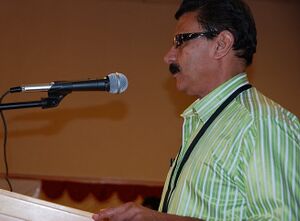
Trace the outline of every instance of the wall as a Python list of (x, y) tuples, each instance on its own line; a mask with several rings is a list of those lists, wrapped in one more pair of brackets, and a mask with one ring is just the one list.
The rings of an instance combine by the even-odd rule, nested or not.
[[(168, 67), (163, 62), (162, 57), (171, 44), (175, 22), (173, 15), (179, 1), (151, 1), (133, 0), (129, 1), (105, 0), (26, 0), (0, 0), (0, 71), (1, 75), (0, 86), (1, 94), (11, 87), (23, 84), (44, 83), (56, 80), (84, 80), (90, 78), (101, 78), (114, 71), (122, 72), (129, 78), (129, 88), (124, 94), (116, 95), (99, 92), (72, 93), (65, 98), (56, 109), (26, 109), (5, 111), (9, 131), (8, 142), (8, 161), (11, 174), (41, 175), (45, 176), (90, 178), (101, 180), (108, 178), (162, 183), (169, 167), (169, 159), (175, 155), (181, 141), (181, 121), (179, 114), (194, 100), (176, 91), (174, 82), (167, 71)], [(299, 77), (298, 66), (300, 49), (299, 38), (299, 2), (271, 1), (262, 1), (248, 0), (257, 22), (259, 46), (253, 66), (249, 70), (251, 81), (266, 94), (300, 116), (299, 95)], [(46, 97), (47, 93), (34, 93), (30, 94), (11, 94), (3, 102), (38, 100), (42, 97)], [(3, 172), (3, 154), (0, 152), (1, 172)], [(1, 142), (4, 140), (1, 132)]]
[(300, 44), (298, 40), (300, 32), (300, 17), (299, 13), (300, 5), (300, 1), (296, 0), (285, 1), (281, 0), (249, 0), (249, 4), (253, 11), (256, 20), (258, 32), (258, 45), (257, 52), (254, 63), (250, 70), (251, 74), (250, 78), (255, 86), (261, 90), (266, 95), (278, 102), (283, 106), (294, 113), (299, 117), (300, 115), (300, 105), (297, 98), (300, 96), (300, 92), (299, 88), (300, 80), (299, 68), (298, 64), (300, 56)]

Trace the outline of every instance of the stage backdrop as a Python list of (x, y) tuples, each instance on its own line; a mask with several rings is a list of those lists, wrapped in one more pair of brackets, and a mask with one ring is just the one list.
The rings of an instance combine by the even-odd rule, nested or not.
[[(175, 156), (181, 142), (181, 127), (182, 121), (179, 115), (194, 99), (176, 91), (175, 83), (168, 71), (168, 66), (163, 63), (163, 56), (171, 45), (175, 23), (173, 15), (180, 1), (173, 0), (0, 0), (0, 90), (2, 94), (11, 87), (23, 84), (42, 83), (61, 80), (83, 80), (103, 77), (112, 72), (123, 72), (129, 79), (129, 88), (124, 94), (114, 95), (103, 92), (75, 92), (68, 95), (57, 108), (43, 110), (39, 108), (5, 111), (9, 131), (7, 149), (10, 172), (15, 175), (85, 178), (97, 180), (124, 180), (129, 182), (162, 183), (169, 168), (170, 158)], [(259, 0), (248, 0), (257, 22), (258, 34), (258, 51), (249, 72), (252, 83), (267, 95), (300, 116), (299, 92), (300, 22), (299, 1)], [(43, 97), (47, 97), (47, 93), (12, 94), (4, 99), (4, 103), (11, 102), (37, 100)], [(4, 172), (3, 153), (1, 145), (1, 172)], [(1, 129), (0, 141), (3, 142), (3, 133)]]

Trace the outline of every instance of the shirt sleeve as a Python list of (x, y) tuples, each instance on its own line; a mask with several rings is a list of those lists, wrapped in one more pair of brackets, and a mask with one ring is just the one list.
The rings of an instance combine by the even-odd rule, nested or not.
[(249, 158), (245, 159), (246, 169), (245, 187), (247, 202), (247, 215), (250, 220), (299, 220), (298, 209), (300, 206), (300, 192), (299, 188), (300, 180), (299, 161), (300, 157), (299, 138), (299, 122), (297, 118), (293, 121), (285, 119), (284, 120), (268, 117), (266, 119), (262, 119), (249, 131), (248, 138), (244, 140), (244, 144), (245, 148), (249, 154)]

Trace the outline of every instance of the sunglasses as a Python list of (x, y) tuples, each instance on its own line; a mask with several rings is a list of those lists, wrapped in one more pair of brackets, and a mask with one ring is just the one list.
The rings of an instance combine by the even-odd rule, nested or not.
[(183, 43), (188, 41), (194, 39), (198, 38), (203, 37), (211, 38), (216, 36), (218, 34), (217, 32), (207, 31), (206, 32), (202, 32), (188, 33), (183, 33), (175, 35), (173, 41), (173, 45), (177, 48), (183, 44)]

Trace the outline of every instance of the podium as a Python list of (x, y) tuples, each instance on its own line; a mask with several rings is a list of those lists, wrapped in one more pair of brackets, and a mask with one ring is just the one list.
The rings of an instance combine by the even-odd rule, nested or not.
[(92, 213), (87, 212), (72, 208), (52, 203), (34, 198), (20, 194), (7, 191), (0, 189), (0, 221), (41, 221), (39, 220), (48, 221), (92, 221)]

